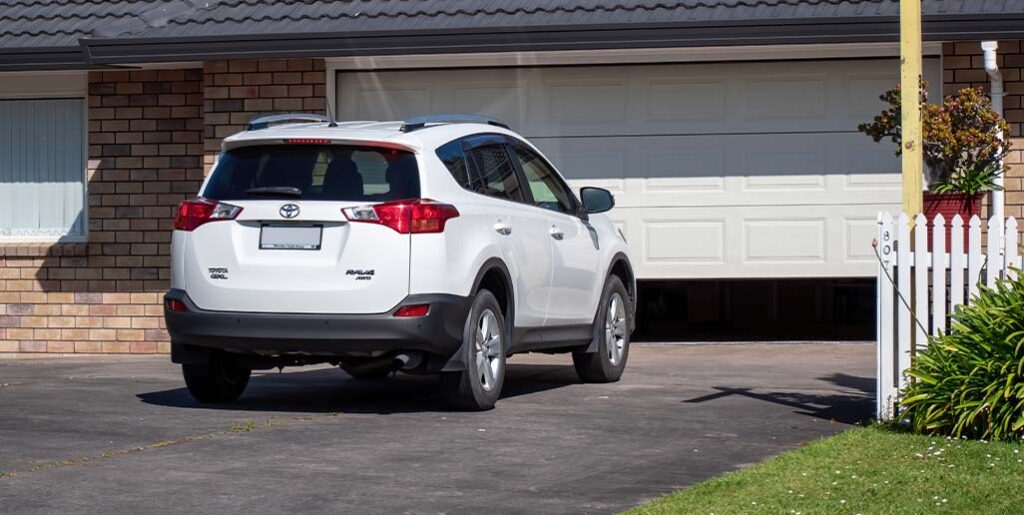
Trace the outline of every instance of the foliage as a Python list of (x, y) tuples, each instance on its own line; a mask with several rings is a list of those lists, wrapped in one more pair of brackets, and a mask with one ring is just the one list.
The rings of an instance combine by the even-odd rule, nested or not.
[[(1020, 513), (1024, 502), (1019, 480), (1024, 474), (1024, 448), (1018, 443), (984, 443), (893, 432), (879, 427), (852, 429), (834, 437), (818, 441), (765, 462), (696, 485), (688, 489), (670, 494), (632, 511), (627, 515), (696, 514), (839, 514), (843, 513), (904, 514)], [(680, 463), (680, 476), (684, 480), (692, 475), (690, 468)]]
[[(931, 189), (939, 193), (962, 193), (973, 195), (981, 191), (997, 189), (996, 178), (1009, 168), (999, 163), (1011, 152), (1011, 143), (1000, 139), (1000, 134), (1009, 134), (1009, 125), (992, 108), (990, 99), (978, 88), (963, 88), (957, 95), (945, 97), (942, 106), (927, 103), (927, 82), (921, 81), (921, 97), (923, 152), (925, 163), (933, 173)], [(902, 155), (901, 88), (897, 87), (879, 96), (889, 107), (874, 118), (873, 122), (859, 125), (858, 130), (868, 135), (876, 142), (887, 138), (896, 144), (896, 155)]]
[(921, 433), (996, 440), (1024, 437), (1024, 273), (1015, 278), (999, 281), (994, 288), (983, 288), (970, 305), (960, 307), (954, 315), (950, 333), (932, 339), (928, 347), (916, 356), (908, 373), (914, 380), (904, 393), (902, 404), (915, 430)]

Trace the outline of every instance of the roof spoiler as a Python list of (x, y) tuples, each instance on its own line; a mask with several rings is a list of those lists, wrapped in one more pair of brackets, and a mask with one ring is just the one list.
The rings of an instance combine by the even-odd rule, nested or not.
[(246, 131), (258, 130), (267, 128), (272, 124), (294, 121), (297, 122), (331, 122), (330, 118), (322, 115), (303, 113), (288, 113), (281, 114), (258, 116), (249, 120)]
[(502, 128), (509, 129), (508, 125), (492, 117), (483, 115), (463, 114), (439, 114), (414, 117), (404, 121), (400, 131), (405, 132), (411, 132), (423, 128), (428, 124), (476, 123), (497, 126)]

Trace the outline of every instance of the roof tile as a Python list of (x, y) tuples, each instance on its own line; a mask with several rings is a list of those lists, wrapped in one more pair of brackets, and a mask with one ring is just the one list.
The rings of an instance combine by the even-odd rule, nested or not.
[[(201, 37), (226, 35), (478, 29), (538, 26), (673, 23), (799, 18), (892, 17), (898, 15), (899, 0), (352, 0), (0, 0), (0, 48), (77, 47), (79, 38), (162, 37)], [(925, 15), (1007, 12), (1024, 12), (1024, 0), (923, 0)]]

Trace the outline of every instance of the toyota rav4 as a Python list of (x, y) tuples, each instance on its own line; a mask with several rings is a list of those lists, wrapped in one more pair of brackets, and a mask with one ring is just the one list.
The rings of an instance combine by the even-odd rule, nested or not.
[(396, 371), (439, 375), (443, 396), (458, 408), (480, 410), (492, 408), (502, 389), (508, 355), (533, 351), (571, 353), (575, 369), (585, 382), (618, 381), (626, 364), (636, 304), (636, 288), (625, 237), (603, 213), (615, 204), (608, 190), (583, 187), (578, 198), (546, 158), (530, 143), (494, 119), (470, 115), (431, 116), (400, 122), (336, 122), (314, 115), (276, 115), (253, 120), (245, 131), (225, 139), (220, 157), (195, 198), (182, 203), (176, 214), (172, 244), (172, 281), (163, 306), (174, 362), (181, 364), (187, 389), (200, 402), (229, 402), (243, 394), (252, 370), (320, 363), (336, 364), (356, 379), (382, 378)]

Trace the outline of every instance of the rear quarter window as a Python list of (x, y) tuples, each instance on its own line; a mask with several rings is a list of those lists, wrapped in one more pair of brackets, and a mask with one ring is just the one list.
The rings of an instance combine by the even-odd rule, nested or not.
[(384, 201), (420, 197), (419, 173), (415, 155), (409, 152), (376, 147), (335, 145), (262, 145), (232, 149), (222, 154), (202, 195), (213, 200), (239, 200), (269, 198), (292, 198), (308, 200), (343, 201)]

